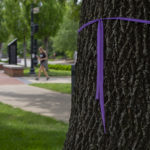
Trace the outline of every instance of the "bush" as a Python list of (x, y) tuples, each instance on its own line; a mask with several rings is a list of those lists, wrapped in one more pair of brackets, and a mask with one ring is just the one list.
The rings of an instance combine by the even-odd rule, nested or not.
[[(63, 64), (65, 65), (61, 64), (48, 64), (48, 68), (51, 69), (58, 70), (71, 71), (71, 65), (67, 65)], [(41, 65), (39, 64), (36, 66), (39, 67)]]
[(55, 64), (48, 64), (48, 66), (50, 69), (61, 70), (71, 71), (71, 65), (67, 65)]
[(8, 63), (8, 61), (4, 61), (0, 60), (0, 62), (7, 63)]

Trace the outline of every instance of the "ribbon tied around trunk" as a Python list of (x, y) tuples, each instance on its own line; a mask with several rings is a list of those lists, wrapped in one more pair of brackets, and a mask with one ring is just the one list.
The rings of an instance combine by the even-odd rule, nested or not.
[(103, 21), (106, 20), (121, 20), (140, 23), (150, 24), (150, 21), (138, 19), (129, 18), (119, 17), (113, 17), (111, 18), (103, 18), (90, 21), (87, 23), (81, 26), (78, 32), (80, 32), (85, 28), (88, 26), (98, 22), (97, 35), (97, 76), (96, 93), (96, 99), (99, 100), (101, 111), (102, 120), (104, 129), (104, 133), (106, 133), (105, 117), (104, 100), (104, 92), (103, 88), (104, 76), (104, 32)]

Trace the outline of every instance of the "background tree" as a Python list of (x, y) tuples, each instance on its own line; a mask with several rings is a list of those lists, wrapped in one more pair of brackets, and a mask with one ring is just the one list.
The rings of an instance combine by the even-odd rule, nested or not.
[(74, 52), (77, 48), (77, 30), (79, 26), (78, 24), (79, 22), (79, 10), (71, 3), (67, 3), (66, 6), (66, 11), (63, 18), (63, 22), (60, 26), (60, 28), (56, 35), (53, 39), (53, 47), (55, 52), (59, 53), (64, 54), (69, 57), (72, 58)]
[[(22, 31), (21, 34), (21, 41), (23, 41), (23, 45), (24, 51), (23, 49), (24, 55), (24, 66), (27, 67), (26, 56), (27, 58), (26, 54), (27, 56), (27, 41), (25, 41), (31, 38), (29, 38), (31, 33), (29, 32), (31, 32), (30, 29), (30, 24), (31, 20), (30, 22), (31, 16), (30, 17), (31, 7), (31, 1), (21, 0), (19, 0), (20, 6), (21, 4), (21, 9), (20, 18)], [(22, 37), (23, 35), (23, 39)]]
[(9, 35), (8, 31), (6, 27), (6, 22), (3, 15), (4, 15), (4, 5), (3, 0), (0, 0), (0, 59), (2, 55), (2, 43), (4, 42), (8, 39), (8, 35)]
[[(149, 96), (150, 90), (150, 80), (149, 76), (150, 72), (150, 29), (149, 25), (117, 20), (105, 20), (104, 23), (105, 42), (104, 51), (104, 93), (105, 101), (106, 123), (106, 134), (104, 134), (100, 112), (99, 102), (95, 100), (96, 86), (96, 70), (97, 66), (96, 59), (96, 48), (97, 24), (94, 24), (86, 28), (79, 34), (78, 43), (78, 58), (76, 66), (76, 82), (72, 100), (71, 116), (69, 123), (69, 129), (63, 150), (130, 150), (128, 149), (137, 150), (148, 150), (150, 146), (150, 100)], [(87, 22), (98, 18), (113, 17), (124, 17), (150, 20), (150, 13), (149, 8), (150, 2), (147, 0), (138, 0), (134, 1), (130, 0), (123, 1), (117, 0), (112, 1), (104, 0), (83, 0), (82, 4), (80, 26)]]
[(22, 23), (22, 19), (20, 13), (21, 15), (21, 3), (20, 5), (19, 1), (4, 0), (5, 12), (4, 10), (5, 15), (4, 13), (4, 19), (5, 19), (7, 24), (6, 24), (8, 29), (10, 33), (14, 35), (15, 37), (20, 38), (22, 37), (23, 39), (22, 32), (22, 27), (21, 29), (22, 25), (21, 27)]
[(62, 3), (63, 1), (60, 3), (58, 1), (54, 0), (49, 0), (45, 1), (41, 1), (40, 13), (36, 15), (35, 22), (37, 22), (39, 25), (39, 30), (37, 34), (38, 38), (43, 40), (45, 48), (47, 51), (48, 54), (48, 43), (49, 37), (55, 36), (55, 35), (59, 28), (60, 23), (62, 22), (63, 12), (64, 8), (63, 7), (64, 4)]
[(7, 28), (12, 35), (17, 38), (18, 38), (18, 41), (23, 41), (24, 52), (25, 68), (26, 66), (26, 38), (30, 37), (29, 36), (30, 30), (29, 18), (26, 13), (29, 7), (29, 3), (26, 3), (28, 2), (18, 0), (14, 1), (8, 0), (6, 0), (4, 1), (5, 5), (5, 15), (4, 17), (6, 21)]

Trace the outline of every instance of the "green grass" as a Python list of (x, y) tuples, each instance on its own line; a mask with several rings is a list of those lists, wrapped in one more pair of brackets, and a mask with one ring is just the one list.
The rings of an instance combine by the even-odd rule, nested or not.
[(0, 103), (0, 150), (61, 150), (63, 147), (63, 145), (68, 127), (68, 125), (60, 121), (57, 121), (53, 119), (48, 117), (42, 116), (29, 112), (14, 108), (10, 106)]
[[(59, 70), (50, 69), (48, 74), (50, 75), (48, 76), (71, 76), (71, 71)], [(24, 71), (24, 76), (29, 76), (30, 68), (25, 68)], [(35, 73), (38, 74), (38, 69), (40, 68), (35, 68)], [(43, 76), (43, 73), (40, 75)]]
[(35, 84), (30, 84), (30, 85), (38, 87), (47, 89), (52, 90), (58, 92), (64, 93), (67, 94), (71, 94), (71, 84), (69, 83), (33, 83)]

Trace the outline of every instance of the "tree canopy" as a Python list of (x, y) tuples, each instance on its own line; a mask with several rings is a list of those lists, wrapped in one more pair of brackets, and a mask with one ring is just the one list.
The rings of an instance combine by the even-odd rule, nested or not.
[(61, 25), (59, 30), (56, 35), (53, 39), (53, 43), (54, 51), (59, 53), (63, 53), (67, 56), (72, 57), (74, 52), (77, 48), (77, 33), (79, 21), (79, 11), (80, 5), (74, 5), (74, 3), (68, 3), (66, 6), (66, 11), (64, 15), (63, 22)]
[(3, 0), (0, 0), (0, 43), (5, 42), (8, 38), (8, 33), (9, 35), (8, 31), (6, 27), (6, 22), (4, 18), (4, 7), (3, 9), (4, 5)]
[[(55, 35), (59, 28), (60, 24), (62, 21), (63, 13), (64, 9), (63, 5), (55, 0), (49, 0), (45, 1), (42, 1), (41, 4), (39, 15), (38, 13), (36, 18), (35, 16), (35, 23), (36, 21), (39, 25), (39, 30), (37, 34), (38, 38), (43, 40), (45, 42), (48, 42), (48, 38), (52, 36), (56, 36)], [(46, 44), (48, 43), (44, 43)]]
[[(76, 48), (77, 31), (79, 18), (79, 13), (80, 5), (79, 5), (75, 3), (71, 0), (71, 3), (66, 0), (45, 0), (47, 1), (41, 0), (13, 0), (15, 1), (9, 0), (0, 0), (0, 42), (7, 42), (8, 39), (11, 40), (14, 38), (18, 38), (19, 43), (24, 41), (25, 43), (29, 44), (31, 31), (31, 4), (33, 4), (33, 7), (39, 7), (39, 13), (35, 14), (34, 15), (34, 23), (38, 24), (39, 26), (39, 31), (35, 34), (35, 38), (36, 38), (42, 42), (45, 47), (45, 49), (49, 50), (49, 47), (52, 47), (51, 42), (52, 44), (53, 41), (54, 45), (53, 49), (56, 49), (56, 51), (60, 51), (63, 53), (68, 53), (70, 50), (71, 54)], [(52, 42), (49, 40), (52, 39)], [(3, 44), (6, 45), (8, 44)], [(26, 46), (29, 47), (28, 45)]]

